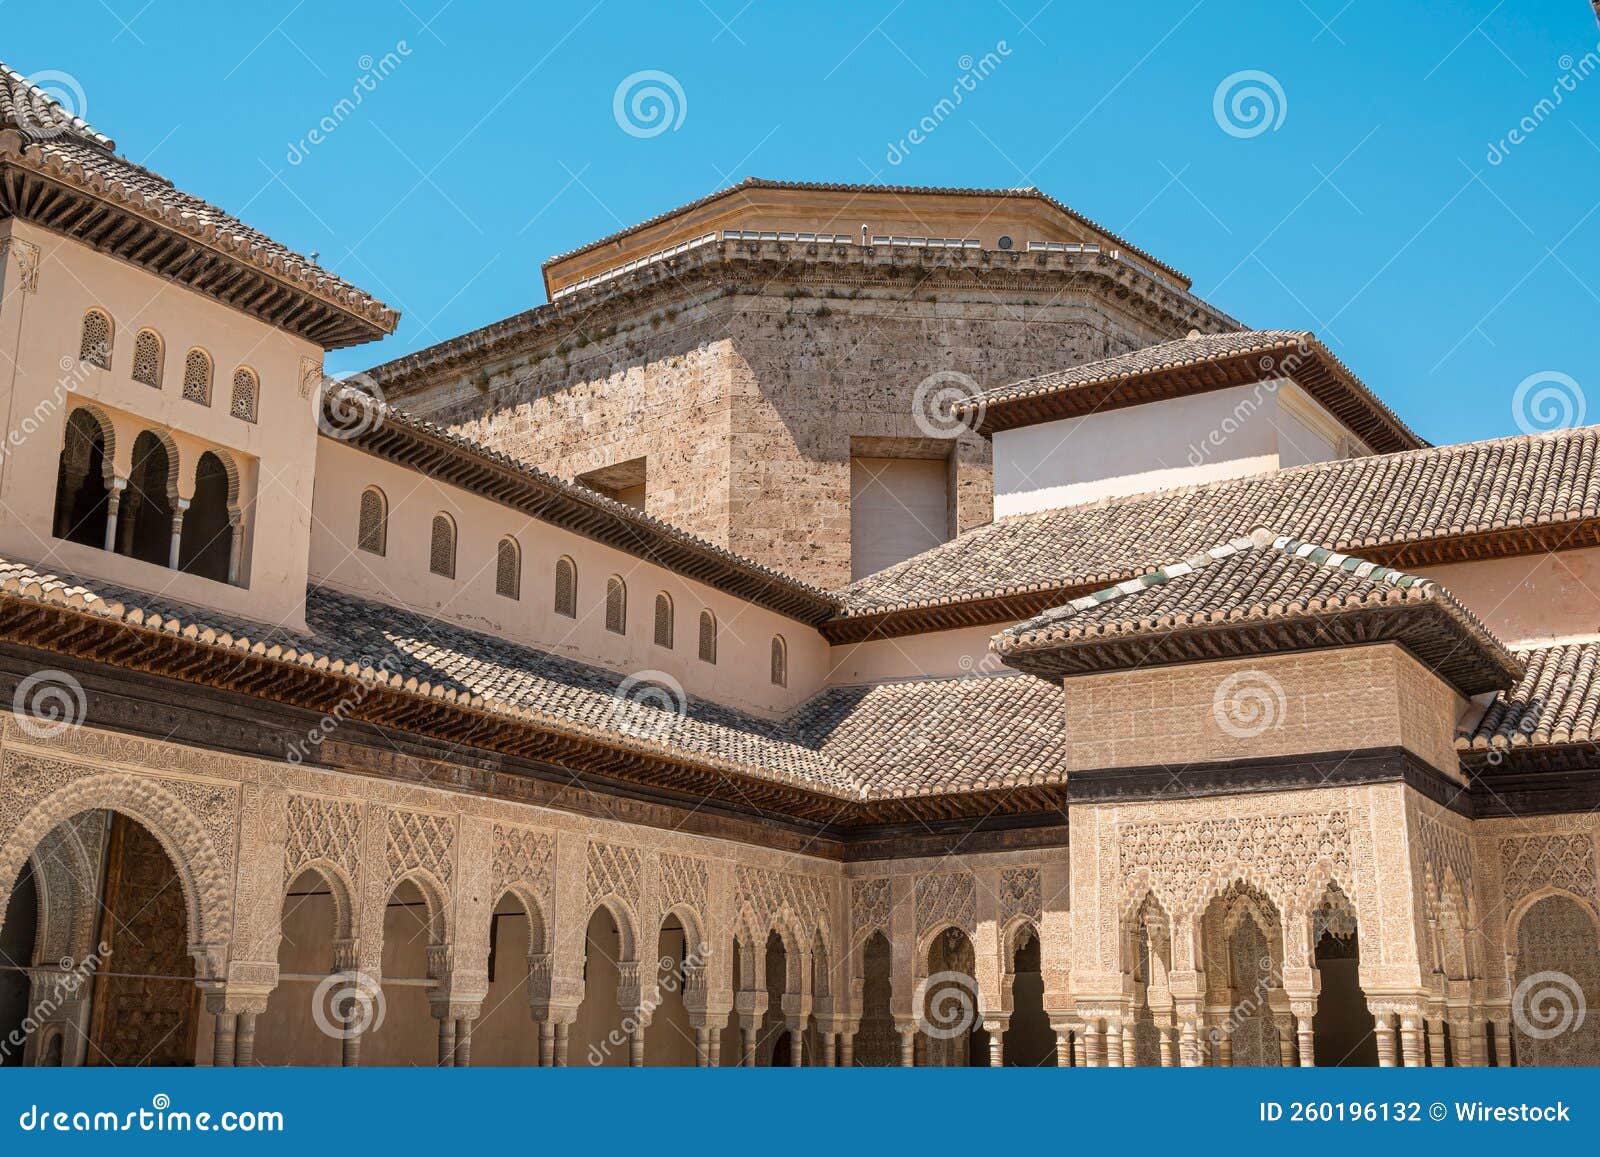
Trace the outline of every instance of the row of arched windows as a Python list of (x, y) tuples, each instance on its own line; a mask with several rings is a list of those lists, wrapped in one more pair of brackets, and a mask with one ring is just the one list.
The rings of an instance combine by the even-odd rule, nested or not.
[(206, 451), (196, 460), (193, 496), (185, 507), (178, 496), (178, 456), (171, 438), (155, 430), (142, 430), (134, 440), (128, 479), (116, 478), (111, 467), (115, 431), (106, 417), (85, 406), (69, 414), (59, 463), (52, 533), (58, 538), (223, 582), (239, 582), (241, 520), (238, 512), (237, 471), (221, 452)]
[[(114, 342), (114, 326), (109, 313), (95, 306), (85, 313), (81, 331), (79, 359), (82, 363), (111, 370)], [(165, 365), (165, 344), (158, 332), (145, 327), (135, 335), (131, 376), (134, 381), (158, 390), (162, 388)], [(214, 368), (211, 354), (196, 346), (185, 354), (182, 397), (208, 407), (212, 402)], [(256, 371), (248, 366), (239, 366), (233, 372), (230, 412), (234, 417), (253, 423), (257, 421), (260, 385)]]
[[(372, 485), (362, 492), (356, 545), (363, 551), (381, 556), (386, 554), (389, 504), (382, 490)], [(453, 518), (443, 511), (433, 516), (430, 534), (430, 573), (452, 579), (456, 572), (457, 527)], [(496, 593), (502, 596), (520, 600), (522, 550), (516, 539), (508, 534), (498, 541), (496, 559)], [(555, 561), (553, 612), (567, 618), (577, 619), (578, 570), (575, 561), (565, 554)], [(606, 631), (621, 635), (627, 634), (628, 596), (625, 580), (618, 574), (607, 578), (604, 613)], [(675, 607), (671, 595), (663, 590), (654, 597), (653, 644), (671, 650), (675, 645)], [(699, 615), (698, 660), (711, 664), (717, 663), (719, 626), (713, 611), (704, 608)], [(782, 634), (771, 639), (771, 683), (787, 687), (787, 646)]]

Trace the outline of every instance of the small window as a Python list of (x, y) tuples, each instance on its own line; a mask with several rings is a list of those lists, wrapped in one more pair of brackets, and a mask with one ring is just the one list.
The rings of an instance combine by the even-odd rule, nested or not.
[(698, 656), (701, 661), (716, 664), (717, 648), (717, 624), (714, 614), (708, 610), (703, 610), (700, 615), (699, 624)]
[(157, 389), (161, 389), (164, 354), (164, 347), (161, 339), (155, 331), (146, 328), (136, 335), (132, 376), (134, 381)]
[(654, 610), (654, 642), (656, 646), (671, 649), (674, 645), (674, 622), (673, 605), (670, 595), (665, 592), (661, 592), (656, 596)]
[(626, 634), (626, 588), (624, 582), (620, 577), (613, 575), (607, 580), (605, 624), (607, 631), (618, 634)]
[(499, 595), (512, 599), (518, 599), (520, 595), (520, 576), (521, 566), (520, 547), (514, 538), (507, 536), (500, 540), (497, 550), (496, 590)]
[(432, 524), (430, 552), (430, 572), (448, 578), (455, 578), (456, 531), (453, 521), (446, 513), (435, 514)]
[(248, 422), (256, 423), (259, 388), (259, 381), (255, 371), (247, 367), (239, 367), (235, 372), (233, 377), (230, 413), (235, 417)]
[(104, 311), (97, 308), (86, 311), (82, 324), (79, 360), (84, 364), (106, 369), (110, 369), (113, 337), (112, 324), (109, 315)]
[(577, 582), (575, 564), (571, 558), (564, 556), (557, 560), (555, 571), (555, 589), (554, 610), (556, 614), (570, 618), (576, 618)]
[(380, 556), (386, 555), (387, 511), (387, 501), (382, 491), (375, 487), (369, 487), (361, 494), (357, 543), (359, 549)]
[(787, 684), (787, 664), (786, 643), (782, 636), (778, 635), (773, 637), (771, 644), (771, 684), (785, 688)]
[(197, 348), (190, 350), (186, 356), (182, 395), (186, 399), (208, 407), (211, 403), (212, 379), (212, 362), (210, 356), (204, 351)]

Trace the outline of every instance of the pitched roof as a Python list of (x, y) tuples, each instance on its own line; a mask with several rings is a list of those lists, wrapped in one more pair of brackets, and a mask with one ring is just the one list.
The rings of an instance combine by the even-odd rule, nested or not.
[(1026, 199), (1041, 202), (1064, 214), (1086, 228), (1113, 241), (1129, 253), (1180, 282), (1182, 288), (1188, 289), (1192, 282), (1181, 272), (1035, 187), (1012, 187), (995, 189), (771, 180), (750, 176), (738, 182), (548, 259), (541, 266), (546, 269), (555, 264), (615, 242), (682, 214), (742, 192), (759, 189), (858, 194), (928, 195)]
[(1259, 530), (1073, 601), (998, 633), (993, 649), (1011, 666), (1048, 678), (1105, 670), (1387, 641), (1401, 643), (1466, 696), (1507, 687), (1521, 676), (1520, 664), (1471, 612), (1435, 582), (1267, 530)]
[(1515, 652), (1525, 668), (1516, 685), (1497, 695), (1474, 725), (1465, 731), (1457, 746), (1476, 751), (1515, 749), (1537, 745), (1590, 744), (1600, 738), (1596, 720), (1600, 715), (1600, 640), (1522, 649)]
[[(237, 678), (235, 690), (327, 710), (331, 703), (341, 716), (526, 754), (578, 770), (591, 769), (755, 806), (785, 808), (841, 826), (869, 817), (856, 806), (944, 794), (1006, 793), (990, 810), (1036, 809), (1040, 798), (1026, 789), (1063, 781), (1050, 756), (1060, 736), (1054, 687), (1023, 676), (970, 676), (823, 691), (785, 719), (767, 719), (686, 695), (666, 682), (641, 683), (608, 670), (349, 593), (312, 585), (306, 592), (306, 632), (255, 622), (92, 578), (48, 573), (28, 563), (0, 559), (0, 635), (48, 648), (84, 646), (92, 631), (26, 622), (25, 607), (48, 608), (100, 620), (111, 635), (90, 658), (219, 685)], [(446, 732), (426, 707), (443, 714), (490, 716), (518, 738), (490, 745), (481, 721)], [(320, 702), (300, 699), (301, 685), (316, 676), (337, 681)], [(156, 642), (184, 650), (165, 667)], [(380, 691), (401, 702), (398, 708), (378, 703)], [(368, 689), (352, 696), (350, 682)]]
[(1002, 386), (951, 406), (955, 414), (978, 418), (977, 429), (986, 433), (1230, 387), (1290, 378), (1376, 452), (1417, 449), (1427, 444), (1311, 333), (1291, 330), (1246, 330), (1212, 334), (1201, 333)]
[(837, 597), (692, 534), (638, 508), (610, 499), (587, 487), (563, 479), (395, 407), (377, 395), (347, 383), (331, 383), (323, 390), (320, 430), (327, 437), (495, 501), (811, 625), (817, 625), (838, 611)]
[(856, 630), (882, 629), (884, 616), (898, 616), (914, 629), (1014, 620), (1082, 593), (1136, 577), (1172, 559), (1205, 549), (1249, 526), (1293, 526), (1303, 538), (1338, 550), (1360, 552), (1391, 565), (1414, 567), (1465, 558), (1585, 545), (1600, 541), (1600, 427), (1583, 428), (1315, 464), (1251, 477), (1017, 515), (965, 532), (948, 543), (853, 583), (842, 591), (846, 617), (829, 625), (830, 638), (857, 619)]
[(331, 348), (372, 340), (394, 330), (399, 313), (208, 202), (177, 189), (169, 180), (116, 153), (115, 142), (66, 110), (41, 87), (0, 62), (0, 194), (0, 217), (17, 216), (109, 251)]

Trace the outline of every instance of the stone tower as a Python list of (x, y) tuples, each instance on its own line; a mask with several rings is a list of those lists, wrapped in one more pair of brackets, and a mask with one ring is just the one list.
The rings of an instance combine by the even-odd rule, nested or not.
[(1236, 328), (1236, 323), (1191, 294), (1185, 277), (1035, 189), (977, 190), (802, 184), (751, 179), (545, 263), (549, 303), (371, 370), (389, 400), (559, 476), (572, 477), (745, 555), (824, 588), (836, 588), (992, 518), (989, 452), (985, 440), (950, 420), (941, 407), (948, 398), (1180, 336)]

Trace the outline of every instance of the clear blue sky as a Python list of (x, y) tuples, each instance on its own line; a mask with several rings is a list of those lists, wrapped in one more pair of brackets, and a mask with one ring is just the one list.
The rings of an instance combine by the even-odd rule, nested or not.
[[(1587, 0), (1185, 0), (1114, 4), (1040, 0), (630, 3), (620, 0), (527, 4), (392, 0), (334, 4), (272, 0), (232, 7), (186, 0), (101, 0), (62, 6), (6, 4), (0, 58), (25, 74), (60, 69), (81, 85), (88, 118), (127, 154), (234, 212), (404, 311), (399, 332), (381, 344), (335, 354), (330, 369), (359, 369), (542, 302), (541, 260), (750, 174), (778, 178), (976, 186), (1037, 185), (1188, 273), (1199, 293), (1251, 326), (1313, 328), (1428, 439), (1441, 442), (1516, 432), (1510, 401), (1519, 381), (1546, 370), (1569, 374), (1586, 392), (1588, 421), (1600, 420), (1600, 73), (1573, 79), (1600, 59), (1600, 28)], [(683, 92), (682, 124), (650, 137), (622, 131), (612, 109), (620, 81), (643, 69), (669, 73)], [(1224, 132), (1213, 110), (1219, 83), (1244, 69), (1268, 73), (1282, 93), (1281, 122), (1253, 136)], [(933, 112), (974, 58), (1000, 60), (947, 117)], [(386, 53), (398, 62), (346, 116), (333, 110)], [(926, 115), (940, 123), (896, 165), (886, 155)], [(1487, 154), (1528, 116), (1536, 126), (1496, 164)], [(294, 164), (289, 155), (330, 114), (338, 126)], [(1559, 107), (1534, 109), (1559, 89)]]

